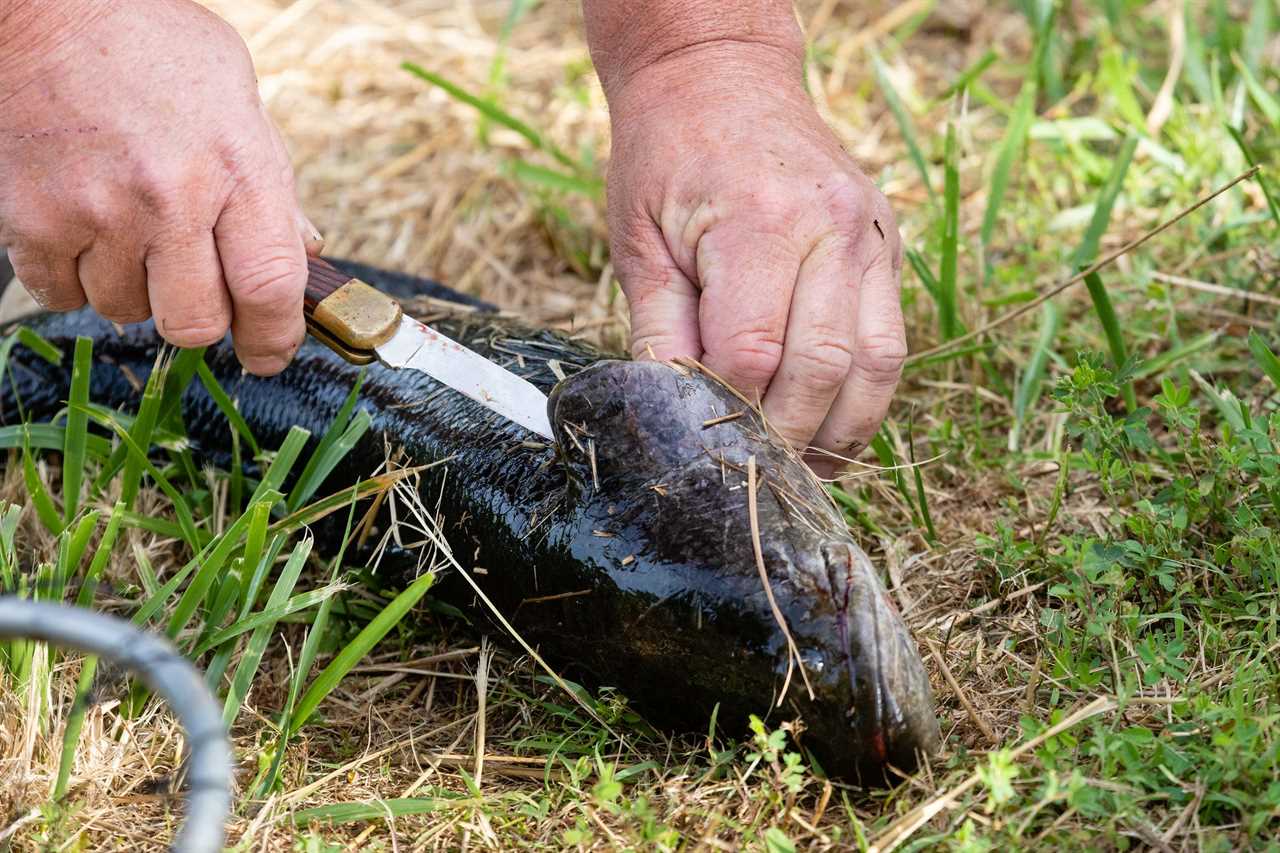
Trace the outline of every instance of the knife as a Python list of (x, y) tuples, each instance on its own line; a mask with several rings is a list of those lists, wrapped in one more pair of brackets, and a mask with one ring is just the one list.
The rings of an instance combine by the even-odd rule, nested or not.
[(531, 383), (405, 314), (398, 301), (355, 277), (347, 275), (320, 258), (309, 258), (304, 313), (309, 333), (351, 364), (366, 364), (378, 361), (391, 368), (417, 370), (553, 443), (554, 435), (547, 411), (547, 396)]

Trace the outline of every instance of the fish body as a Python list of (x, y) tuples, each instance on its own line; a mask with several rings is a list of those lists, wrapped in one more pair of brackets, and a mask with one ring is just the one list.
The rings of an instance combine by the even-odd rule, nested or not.
[[(730, 733), (743, 732), (748, 714), (802, 720), (800, 740), (832, 775), (877, 782), (887, 764), (909, 769), (940, 741), (932, 697), (917, 648), (869, 561), (818, 481), (789, 449), (772, 439), (756, 412), (710, 376), (664, 363), (619, 359), (549, 330), (527, 328), (437, 284), (340, 262), (348, 271), (401, 298), (417, 293), (470, 306), (420, 319), (483, 355), (500, 362), (547, 392), (557, 448), (417, 372), (369, 366), (358, 402), (372, 417), (372, 427), (328, 479), (326, 492), (371, 475), (394, 449), (408, 465), (441, 462), (421, 473), (421, 499), (436, 513), (454, 556), (526, 640), (570, 678), (617, 688), (655, 724), (702, 732), (713, 709)], [(244, 375), (226, 341), (206, 353), (206, 362), (264, 447), (275, 447), (296, 424), (322, 436), (356, 381), (359, 370), (310, 340), (285, 372), (269, 379)], [(118, 328), (85, 311), (28, 318), (27, 324), (69, 353), (78, 334), (94, 339), (92, 400), (126, 410), (138, 402), (137, 382), (148, 374), (161, 344), (150, 323)], [(67, 400), (69, 374), (18, 347), (0, 394), (0, 417), (13, 424), (20, 406), (35, 421), (53, 415)], [(209, 465), (230, 464), (231, 427), (199, 382), (183, 398), (183, 417), (195, 454)], [(445, 572), (433, 595), (481, 615), (467, 579)]]

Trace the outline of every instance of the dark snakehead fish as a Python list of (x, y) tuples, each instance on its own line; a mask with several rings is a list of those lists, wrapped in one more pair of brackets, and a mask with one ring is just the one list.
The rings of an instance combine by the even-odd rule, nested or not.
[[(916, 647), (877, 575), (824, 490), (795, 455), (769, 438), (756, 413), (722, 385), (697, 371), (613, 357), (559, 334), (523, 326), (437, 284), (338, 261), (347, 271), (396, 296), (428, 295), (467, 307), (422, 317), (438, 330), (524, 376), (548, 393), (559, 449), (531, 441), (532, 435), (419, 373), (369, 366), (360, 399), (374, 425), (325, 484), (329, 492), (372, 474), (396, 447), (414, 464), (448, 460), (422, 473), (422, 501), (438, 512), (452, 552), (501, 610), (554, 667), (586, 683), (616, 686), (656, 725), (703, 732), (714, 706), (730, 733), (744, 732), (748, 714), (803, 721), (799, 740), (833, 776), (879, 783), (885, 764), (910, 769), (940, 741), (930, 687)], [(359, 370), (310, 340), (287, 371), (269, 380), (243, 375), (228, 343), (208, 349), (206, 361), (264, 447), (276, 447), (293, 425), (302, 425), (318, 440), (351, 390)], [(62, 315), (38, 314), (24, 322), (70, 354), (77, 334), (94, 339), (93, 401), (115, 407), (135, 407), (160, 343), (150, 322), (120, 329), (83, 310)], [(19, 407), (35, 420), (51, 418), (68, 397), (69, 374), (18, 346), (0, 396), (0, 415), (14, 424)], [(230, 427), (199, 382), (184, 397), (183, 416), (198, 459), (223, 468), (230, 462)], [(791, 653), (760, 576), (748, 503), (747, 471), (755, 457), (759, 544), (773, 596), (792, 636), (814, 697), (796, 672), (777, 706)], [(478, 615), (474, 592), (456, 573), (445, 573), (432, 594)]]

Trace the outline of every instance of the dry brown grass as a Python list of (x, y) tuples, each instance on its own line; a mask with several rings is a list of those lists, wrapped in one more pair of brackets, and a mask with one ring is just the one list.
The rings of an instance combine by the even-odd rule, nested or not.
[[(400, 62), (414, 61), (474, 91), (484, 91), (507, 2), (252, 0), (207, 3), (242, 32), (253, 54), (265, 100), (293, 155), (302, 206), (326, 237), (326, 252), (439, 279), (541, 323), (570, 328), (615, 345), (626, 338), (625, 311), (614, 296), (608, 263), (586, 270), (571, 268), (530, 192), (504, 173), (505, 161), (529, 149), (520, 137), (498, 127), (479, 145), (477, 113), (401, 70)], [(325, 713), (335, 722), (321, 731), (309, 727), (291, 752), (288, 793), (230, 826), (230, 839), (250, 839), (253, 849), (291, 850), (295, 832), (285, 819), (291, 809), (327, 803), (409, 795), (426, 784), (464, 790), (455, 768), (470, 768), (476, 694), (465, 679), (390, 674), (353, 676)], [(927, 199), (917, 176), (904, 164), (902, 143), (884, 103), (869, 94), (866, 49), (923, 5), (802, 3), (801, 15), (815, 44), (838, 57), (830, 74), (808, 80), (821, 110), (869, 173), (880, 176), (909, 236), (916, 227), (911, 211)], [(609, 128), (604, 99), (590, 71), (576, 3), (543, 3), (522, 22), (510, 44), (503, 104), (570, 151), (590, 150), (602, 163), (608, 156)], [(92, 821), (99, 843), (130, 849), (152, 849), (173, 827), (173, 817), (155, 801), (131, 795), (167, 773), (176, 731), (171, 720), (157, 713), (129, 724), (133, 738), (113, 741), (101, 721), (111, 716), (111, 704), (94, 709), (76, 774), (88, 804), (82, 819)], [(1019, 17), (983, 13), (973, 4), (942, 13), (891, 68), (903, 88), (953, 76), (993, 43), (1009, 42), (1010, 52), (1025, 52), (1028, 34)], [(899, 602), (913, 626), (942, 624), (982, 584), (963, 546), (946, 555), (925, 553), (917, 542), (897, 541), (889, 550)], [(670, 799), (655, 805), (659, 815), (715, 848), (732, 842), (729, 819), (748, 826), (757, 801), (742, 782), (699, 783), (677, 772), (654, 787)], [(974, 690), (986, 719), (1002, 733), (1016, 724), (1019, 707), (983, 690), (981, 670), (1009, 663), (996, 649), (1002, 639), (1034, 629), (1034, 613), (1012, 607), (977, 633), (951, 632), (944, 654), (957, 678)], [(347, 841), (391, 843), (401, 831), (427, 847), (501, 846), (479, 809), (352, 828)], [(56, 771), (59, 731), (45, 731), (2, 753), (20, 758), (29, 793), (47, 789)], [(487, 763), (486, 796), (537, 791), (543, 769), (493, 757)], [(267, 661), (251, 700), (276, 708), (289, 661), (283, 656)], [(574, 209), (575, 222), (604, 259), (603, 209), (583, 202)], [(235, 731), (237, 750), (249, 767), (265, 721), (249, 709)], [(491, 736), (515, 725), (527, 733), (534, 712), (518, 703), (498, 705), (509, 719), (488, 720)], [(989, 516), (980, 504), (940, 492), (939, 503), (966, 505), (972, 517), (948, 519), (959, 529), (983, 529)], [(566, 816), (553, 813), (530, 827), (529, 842), (555, 843)], [(790, 831), (822, 848), (823, 831), (799, 814)], [(529, 688), (530, 667), (507, 661), (497, 671)], [(980, 730), (960, 715), (954, 722), (971, 747), (985, 746)], [(7, 696), (7, 721), (31, 719), (33, 706)], [(158, 565), (164, 565), (163, 543), (133, 531)], [(449, 676), (463, 676), (475, 657), (460, 657), (440, 666)], [(829, 793), (817, 792), (807, 817), (821, 825)], [(990, 142), (993, 133), (975, 113), (964, 128)], [(413, 656), (428, 657), (451, 651), (446, 637)], [(935, 690), (945, 704), (950, 690), (935, 672)], [(883, 489), (886, 507), (901, 502), (895, 491)], [(595, 813), (591, 822), (607, 828), (609, 816)], [(533, 779), (505, 776), (508, 766)]]
[[(327, 253), (434, 277), (542, 323), (573, 329), (611, 344), (626, 339), (625, 312), (612, 286), (601, 206), (575, 202), (572, 228), (547, 221), (533, 194), (505, 172), (509, 158), (530, 153), (519, 136), (491, 127), (487, 146), (478, 143), (478, 114), (399, 69), (401, 61), (415, 61), (475, 91), (484, 91), (506, 2), (433, 0), (218, 0), (208, 3), (241, 31), (254, 54), (265, 99), (295, 158), (300, 199), (327, 239)], [(1042, 716), (1035, 687), (1051, 679), (1031, 640), (1039, 633), (1037, 587), (1020, 578), (1000, 579), (978, 560), (974, 542), (1010, 504), (1021, 505), (1024, 534), (1044, 522), (1058, 475), (1051, 463), (1029, 462), (1007, 475), (974, 476), (963, 448), (935, 462), (928, 492), (935, 516), (946, 520), (943, 546), (930, 549), (917, 531), (876, 543), (899, 607), (923, 643), (949, 746), (981, 751), (1016, 738), (1020, 715)], [(475, 771), (475, 639), (445, 633), (412, 651), (413, 665), (396, 669), (387, 655), (369, 660), (324, 708), (328, 726), (306, 728), (287, 758), (286, 792), (232, 823), (231, 840), (254, 850), (294, 850), (293, 810), (319, 804), (467, 789), (459, 770)], [(895, 204), (909, 243), (920, 239), (927, 222), (925, 189), (905, 158), (898, 130), (870, 80), (867, 50), (924, 3), (802, 2), (801, 15), (816, 49), (833, 57), (808, 82), (823, 113)], [(324, 834), (334, 844), (394, 849), (406, 838), (418, 849), (498, 848), (519, 843), (556, 849), (564, 829), (585, 820), (604, 849), (613, 843), (619, 819), (583, 801), (564, 777), (544, 789), (543, 764), (491, 749), (484, 759), (483, 795), (508, 815), (528, 806), (522, 824), (494, 825), (493, 812), (469, 798), (432, 815), (353, 825)], [(175, 819), (148, 791), (171, 770), (178, 733), (159, 711), (125, 725), (108, 704), (94, 708), (75, 775), (97, 843), (118, 849), (155, 849), (167, 838)], [(563, 148), (607, 160), (609, 129), (604, 100), (590, 73), (575, 2), (546, 2), (525, 18), (510, 44), (503, 105), (533, 123)], [(1005, 55), (1027, 56), (1030, 39), (1023, 17), (970, 2), (939, 8), (888, 67), (900, 91), (934, 93), (991, 46)], [(661, 820), (684, 831), (695, 849), (730, 849), (763, 808), (758, 793), (740, 779), (699, 780), (675, 761), (644, 788)], [(18, 782), (0, 790), (0, 831), (16, 819), (15, 804), (37, 802), (56, 771), (59, 733), (32, 722), (65, 718), (66, 692), (50, 698), (0, 694), (0, 766)], [(485, 720), (489, 745), (561, 726), (534, 697), (553, 697), (527, 661), (500, 654), (493, 664)], [(975, 104), (954, 118), (963, 141), (964, 220), (970, 227), (982, 219), (985, 157), (1004, 126), (990, 108)], [(972, 374), (951, 369), (906, 383), (896, 410), (1009, 405), (989, 393), (975, 363)], [(784, 821), (793, 840), (817, 850), (833, 846), (830, 826), (849, 821), (838, 791), (811, 784)], [(848, 808), (864, 820), (902, 813), (936, 793), (941, 782), (927, 770), (901, 792), (855, 795)], [(289, 644), (274, 644), (249, 704), (274, 709), (301, 634), (289, 633)], [(1073, 477), (1070, 525), (1103, 529), (1109, 509), (1092, 483)], [(248, 774), (269, 726), (250, 706), (233, 732)], [(1160, 210), (1127, 210), (1102, 248), (1114, 248), (1159, 220)], [(1079, 203), (1080, 186), (1038, 175), (1033, 186), (1050, 210)], [(874, 488), (878, 517), (899, 521), (912, 513), (883, 479)], [(908, 315), (916, 350), (933, 341), (931, 309), (919, 303)], [(626, 756), (666, 762), (682, 752), (658, 738)], [(159, 567), (174, 556), (155, 535), (129, 533)], [(1061, 436), (1062, 417), (1045, 415), (1033, 440), (1050, 450)], [(977, 301), (961, 306), (966, 324), (979, 325), (997, 312)], [(594, 263), (574, 267), (562, 247), (579, 240)], [(1000, 346), (1007, 355), (1035, 332), (1028, 323)], [(19, 830), (17, 849), (38, 849), (40, 840)], [(1128, 711), (1131, 721), (1161, 712), (1156, 704)], [(5, 491), (15, 495), (21, 479), (9, 465)], [(1185, 269), (1159, 255), (1155, 265), (1174, 275)], [(1016, 92), (1017, 79), (995, 79), (1000, 94)], [(939, 125), (951, 115), (942, 103), (927, 113)], [(1061, 272), (1047, 257), (1042, 272)]]

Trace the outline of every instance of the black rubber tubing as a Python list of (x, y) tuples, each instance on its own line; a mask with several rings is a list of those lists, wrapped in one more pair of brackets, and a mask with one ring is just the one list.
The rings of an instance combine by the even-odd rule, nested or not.
[(222, 721), (222, 709), (205, 684), (203, 677), (166, 639), (142, 631), (127, 621), (81, 608), (0, 595), (0, 639), (29, 638), (94, 654), (132, 671), (165, 700), (181, 722), (186, 733), (187, 757), (185, 819), (170, 848), (181, 853), (215, 853), (222, 849), (226, 819), (231, 806), (232, 754)]

